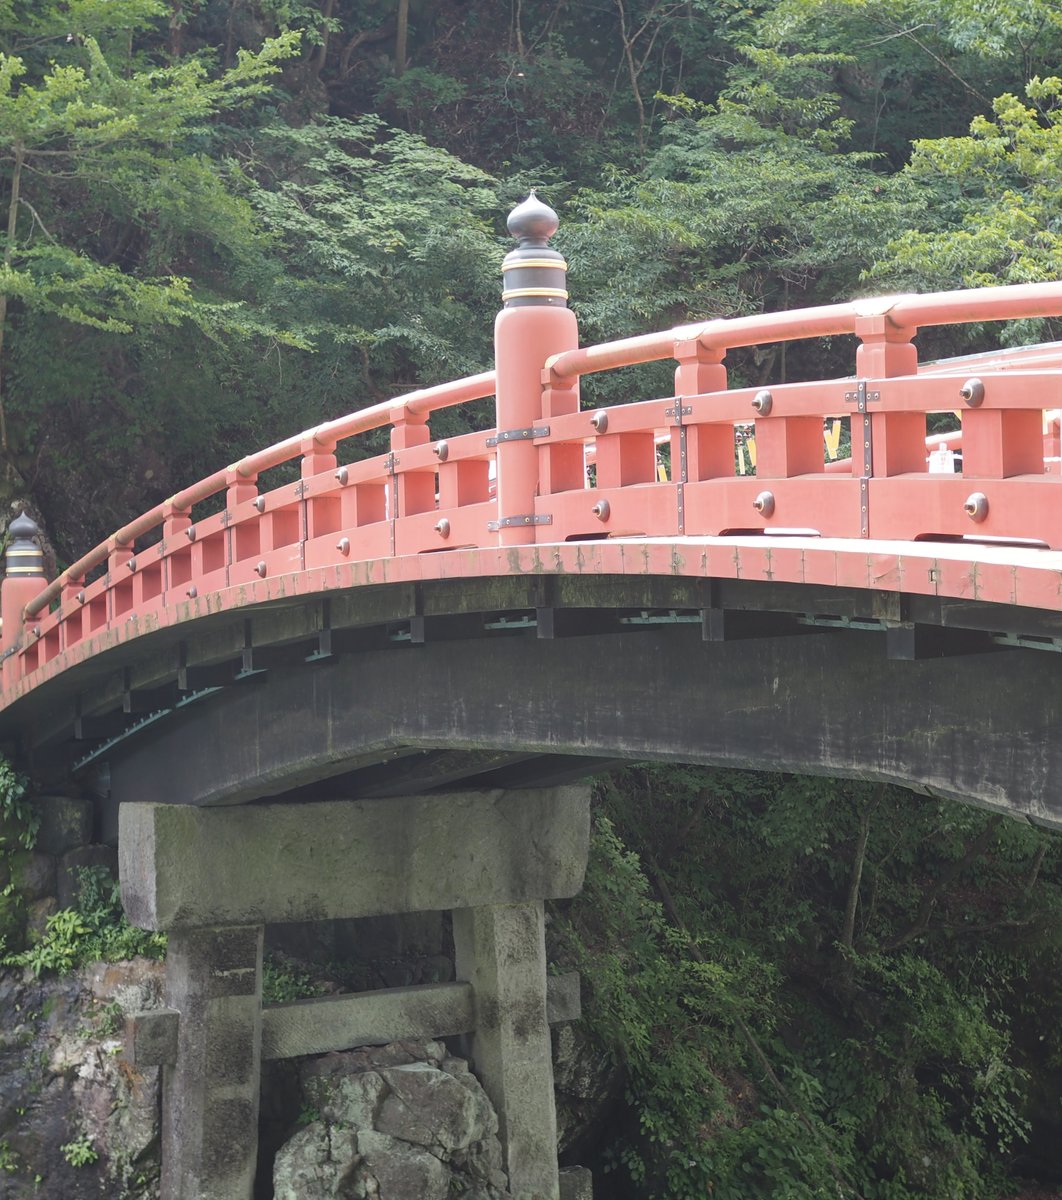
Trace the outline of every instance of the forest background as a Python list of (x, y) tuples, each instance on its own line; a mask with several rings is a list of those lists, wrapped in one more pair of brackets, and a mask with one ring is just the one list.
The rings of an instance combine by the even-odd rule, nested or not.
[[(698, 319), (827, 303), (861, 294), (1058, 278), (1062, 261), (1062, 10), (1049, 0), (84, 0), (0, 0), (0, 510), (27, 500), (42, 517), (59, 563), (70, 561), (126, 520), (241, 453), (413, 387), (488, 368), (506, 213), (533, 185), (557, 209), (582, 338), (590, 342)], [(1062, 871), (1058, 839), (993, 816), (878, 786), (641, 767), (601, 785), (594, 862), (585, 896), (553, 923), (557, 954), (585, 972), (589, 1032), (624, 1073), (620, 1106), (592, 1146), (616, 1196), (891, 1200), (1008, 1196), (1026, 1179), (1062, 1181), (1059, 937)], [(727, 362), (735, 384), (847, 373), (852, 346), (840, 339), (735, 352)], [(1058, 336), (1049, 321), (923, 335), (922, 358)], [(667, 379), (643, 367), (587, 387), (589, 404), (667, 391)], [(491, 416), (475, 407), (438, 415), (443, 436)]]

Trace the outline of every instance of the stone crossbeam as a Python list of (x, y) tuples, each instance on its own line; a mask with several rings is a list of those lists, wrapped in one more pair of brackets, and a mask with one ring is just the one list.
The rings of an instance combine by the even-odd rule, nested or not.
[(227, 925), (252, 925), (474, 907), (574, 896), (582, 885), (589, 837), (588, 795), (584, 787), (477, 792), (386, 799), (210, 808), (132, 802), (121, 807), (119, 853), (123, 905), (131, 922), (145, 929), (168, 930)]
[[(271, 1060), (352, 1049), (362, 1045), (405, 1039), (417, 1040), (468, 1034), (474, 1029), (474, 1000), (471, 984), (464, 982), (387, 989), (265, 1006), (262, 1012), (262, 1059)], [(126, 1020), (125, 1059), (137, 1069), (171, 1064), (176, 1060), (179, 1014), (167, 1008), (134, 1013)], [(568, 972), (547, 977), (546, 1002), (547, 1021), (553, 1026), (578, 1020), (581, 1014), (579, 973)]]

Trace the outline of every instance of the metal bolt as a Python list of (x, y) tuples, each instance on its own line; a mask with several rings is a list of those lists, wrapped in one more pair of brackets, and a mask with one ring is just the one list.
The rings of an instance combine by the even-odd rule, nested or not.
[(190, 542), (194, 542), (196, 539), (196, 530), (194, 526), (192, 526), (185, 530), (185, 534)]
[(757, 413), (761, 416), (766, 416), (770, 414), (773, 406), (773, 397), (771, 392), (766, 389), (762, 389), (756, 394), (752, 401), (752, 406)]
[(198, 596), (198, 590), (196, 586), (192, 585), (187, 589), (186, 594), (188, 597), (193, 599)]
[(608, 412), (600, 409), (591, 416), (590, 421), (597, 433), (602, 434), (606, 432), (608, 427)]
[(964, 510), (973, 521), (979, 523), (984, 521), (988, 515), (989, 505), (987, 496), (982, 492), (975, 492), (968, 497), (964, 504)]
[(753, 502), (753, 506), (764, 518), (768, 518), (773, 515), (775, 507), (775, 499), (773, 495), (770, 491), (762, 491)]
[(255, 570), (260, 577), (264, 577), (267, 570), (267, 566), (264, 560), (256, 564)]
[(259, 496), (253, 501), (253, 505), (260, 514), (264, 511), (265, 503), (265, 496)]
[(593, 506), (591, 511), (597, 518), (603, 522), (609, 521), (610, 515), (610, 505), (608, 499), (602, 499)]
[(336, 548), (341, 554), (345, 555), (349, 553), (350, 547), (350, 543), (348, 538), (344, 537), (337, 543)]
[(439, 440), (433, 448), (433, 452), (441, 463), (447, 461), (449, 449), (447, 441)]
[(41, 634), (40, 626), (34, 626), (32, 630), (32, 634), (34, 638), (39, 638)]
[(451, 528), (449, 519), (443, 517), (434, 526), (435, 531), (444, 539), (449, 537)]
[(337, 481), (343, 486), (347, 483), (349, 474), (347, 466), (343, 466), (335, 471), (334, 476)]
[(126, 564), (128, 568), (131, 572), (135, 572), (137, 568), (136, 558), (131, 558)]
[(76, 596), (76, 599), (79, 604), (85, 604), (85, 591), (79, 591)]
[(985, 388), (983, 382), (977, 378), (971, 378), (960, 388), (960, 394), (965, 403), (971, 407), (977, 407), (982, 404), (985, 394)]

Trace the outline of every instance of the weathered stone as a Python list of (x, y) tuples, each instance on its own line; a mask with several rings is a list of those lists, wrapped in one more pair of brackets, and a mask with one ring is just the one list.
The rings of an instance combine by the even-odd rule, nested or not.
[(337, 1200), (355, 1195), (352, 1178), (358, 1161), (357, 1130), (314, 1121), (296, 1134), (282, 1147), (275, 1160), (273, 1175), (275, 1200)]
[[(304, 1062), (300, 1068), (302, 1109), (316, 1109), (321, 1118), (291, 1138), (277, 1154), (274, 1173), (278, 1200), (289, 1195), (305, 1200), (329, 1197), (419, 1200), (423, 1197), (461, 1197), (465, 1200), (511, 1200), (501, 1165), (501, 1147), (496, 1136), (497, 1119), (483, 1090), (463, 1060), (450, 1057), (441, 1043), (430, 1041), (372, 1047)], [(359, 1164), (342, 1185), (335, 1184), (337, 1156), (326, 1130), (336, 1123), (358, 1131)], [(289, 1182), (297, 1169), (302, 1171), (300, 1189)]]
[(469, 985), (456, 983), (395, 990), (387, 989), (270, 1006), (263, 1011), (263, 1058), (270, 1059), (315, 1054), (348, 1049), (360, 1044), (409, 1038), (434, 1038), (464, 1033), (472, 1029), (472, 993)]
[(617, 1105), (623, 1101), (624, 1072), (603, 1048), (587, 1036), (580, 1025), (565, 1024), (552, 1029), (553, 1062), (558, 1132), (558, 1149), (563, 1152), (583, 1139), (592, 1142), (609, 1122)]
[(472, 1065), (497, 1113), (505, 1167), (514, 1197), (558, 1200), (557, 1143), (549, 1033), (546, 1012), (546, 966), (542, 902), (459, 910), (452, 915), (458, 977), (472, 982), (476, 998), (476, 1026), (472, 1038)]
[(312, 1077), (306, 1081), (305, 1090), (307, 1102), (318, 1111), (327, 1122), (341, 1123), (359, 1128), (373, 1128), (381, 1101), (387, 1091), (380, 1075), (374, 1072), (367, 1071), (353, 1074)]
[(479, 792), (344, 802), (217, 808), (131, 802), (120, 812), (120, 866), (123, 905), (130, 920), (144, 929), (169, 929), (342, 917), (468, 907), (574, 895), (582, 885), (589, 843), (589, 793), (587, 788), (565, 788)]
[(591, 1171), (583, 1167), (570, 1167), (561, 1170), (559, 1175), (560, 1189), (560, 1200), (593, 1200), (593, 1184)]
[(19, 891), (27, 901), (33, 901), (56, 894), (56, 860), (52, 855), (40, 853), (27, 852), (16, 856), (12, 876), (12, 880)]
[(260, 1070), (262, 927), (213, 928), (174, 933), (168, 943), (165, 998), (167, 1006), (180, 1012), (176, 1065), (166, 1071), (163, 1110), (163, 1166), (161, 1200), (251, 1200), (256, 1168)]
[(35, 900), (26, 906), (26, 932), (32, 941), (42, 937), (46, 933), (48, 919), (58, 911), (59, 905), (57, 898), (53, 896), (47, 896), (41, 899)]
[[(445, 1165), (427, 1150), (368, 1128), (359, 1132), (357, 1142), (362, 1161), (359, 1167), (359, 1174), (366, 1185), (366, 1195), (378, 1196), (380, 1200), (446, 1200), (450, 1193), (451, 1175)], [(375, 1182), (375, 1191), (368, 1190)]]
[(380, 1108), (375, 1127), (380, 1131), (402, 1140), (422, 1145), (444, 1160), (448, 1159), (454, 1151), (463, 1150), (497, 1132), (497, 1119), (481, 1087), (477, 1084), (473, 1087), (430, 1065), (417, 1063), (382, 1071), (381, 1076), (390, 1091)]
[[(154, 1195), (158, 1171), (158, 1071), (134, 1072), (116, 1056), (114, 1030), (120, 1021), (119, 986), (112, 991), (90, 980), (90, 971), (62, 979), (35, 980), (28, 973), (0, 972), (0, 1127), (13, 1168), (0, 1175), (0, 1195), (9, 1200), (145, 1200)], [(97, 1161), (81, 1166), (68, 1162), (61, 1147), (80, 1140)], [(133, 977), (148, 963), (138, 960), (121, 966)]]
[(90, 801), (59, 796), (34, 796), (32, 802), (41, 818), (36, 847), (39, 852), (58, 857), (71, 849), (91, 842), (92, 829), (92, 805)]

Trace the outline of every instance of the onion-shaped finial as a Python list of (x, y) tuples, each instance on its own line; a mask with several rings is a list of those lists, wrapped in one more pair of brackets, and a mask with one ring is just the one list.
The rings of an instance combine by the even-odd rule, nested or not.
[(20, 515), (12, 520), (8, 527), (8, 532), (11, 539), (16, 540), (34, 540), (41, 534), (38, 525), (23, 511)]
[(554, 210), (537, 198), (533, 189), (527, 198), (510, 212), (507, 221), (507, 227), (510, 234), (517, 239), (520, 247), (545, 247), (549, 239), (559, 228), (559, 218)]

